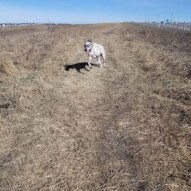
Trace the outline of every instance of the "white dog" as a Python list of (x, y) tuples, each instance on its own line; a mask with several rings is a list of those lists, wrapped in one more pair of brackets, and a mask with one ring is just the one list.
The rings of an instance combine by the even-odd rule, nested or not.
[(105, 60), (106, 56), (105, 55), (105, 51), (103, 46), (92, 42), (93, 41), (88, 40), (84, 45), (84, 51), (88, 54), (89, 58), (88, 64), (91, 69), (91, 60), (93, 59), (97, 59), (97, 63), (100, 65), (100, 69), (102, 67), (101, 58), (102, 58), (104, 66), (105, 64)]

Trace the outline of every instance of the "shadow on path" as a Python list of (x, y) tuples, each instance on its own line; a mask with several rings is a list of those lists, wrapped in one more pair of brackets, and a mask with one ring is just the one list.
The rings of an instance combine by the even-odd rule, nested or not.
[[(82, 69), (87, 70), (85, 71), (90, 71), (90, 69), (87, 62), (80, 62), (82, 63), (69, 64), (71, 65), (67, 64), (64, 64), (63, 66), (65, 70), (65, 71), (69, 71), (73, 69), (75, 69), (77, 72), (82, 73), (81, 70)], [(95, 64), (93, 64), (91, 63), (92, 66), (95, 67), (93, 66), (99, 67)]]

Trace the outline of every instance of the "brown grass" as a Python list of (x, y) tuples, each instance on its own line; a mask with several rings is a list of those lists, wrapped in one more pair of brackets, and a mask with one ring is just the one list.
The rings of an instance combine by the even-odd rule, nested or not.
[[(0, 31), (1, 54), (0, 59), (0, 191), (13, 190), (97, 190), (110, 191), (114, 190), (147, 191), (151, 190), (176, 191), (187, 191), (191, 189), (191, 147), (190, 143), (191, 131), (190, 127), (191, 123), (191, 83), (190, 78), (191, 74), (190, 33), (149, 27), (132, 24), (100, 24), (102, 25), (56, 26), (38, 26), (19, 28), (4, 29)], [(88, 38), (104, 45), (107, 53), (107, 60), (106, 65), (102, 70), (95, 66), (90, 70), (85, 64), (87, 57), (83, 51), (83, 44)], [(66, 71), (64, 65), (70, 66)]]
[(8, 75), (12, 75), (16, 73), (17, 73), (18, 70), (17, 69), (9, 57), (9, 56), (3, 53), (1, 53), (0, 58), (0, 72), (3, 74)]

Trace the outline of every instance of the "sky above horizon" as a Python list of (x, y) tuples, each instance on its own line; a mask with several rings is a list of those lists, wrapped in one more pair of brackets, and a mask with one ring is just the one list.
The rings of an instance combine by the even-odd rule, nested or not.
[(29, 0), (31, 1), (23, 0), (0, 0), (0, 23), (12, 22), (17, 23), (25, 22), (46, 23), (63, 23), (78, 24), (112, 22), (144, 22), (159, 21), (172, 20), (178, 22), (191, 22), (191, 0), (136, 0), (132, 1), (128, 0)]

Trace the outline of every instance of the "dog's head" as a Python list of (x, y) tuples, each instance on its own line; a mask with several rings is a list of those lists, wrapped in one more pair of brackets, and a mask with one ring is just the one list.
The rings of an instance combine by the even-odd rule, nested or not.
[(84, 50), (86, 53), (90, 52), (93, 46), (93, 42), (90, 40), (88, 40), (84, 45)]

